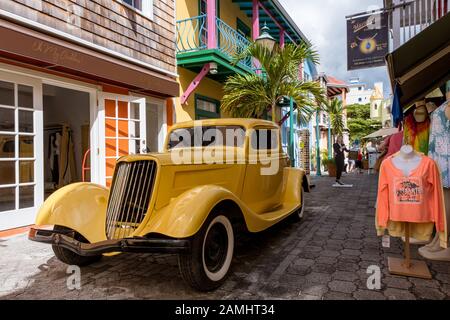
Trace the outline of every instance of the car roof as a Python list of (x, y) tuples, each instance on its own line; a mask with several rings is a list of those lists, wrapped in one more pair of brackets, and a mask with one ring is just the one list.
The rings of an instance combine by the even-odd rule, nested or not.
[(245, 128), (245, 129), (249, 129), (261, 126), (265, 127), (276, 128), (280, 127), (274, 122), (265, 120), (248, 118), (221, 118), (219, 119), (211, 119), (199, 120), (183, 122), (178, 123), (172, 126), (172, 130), (180, 128), (187, 128), (197, 126), (241, 126)]

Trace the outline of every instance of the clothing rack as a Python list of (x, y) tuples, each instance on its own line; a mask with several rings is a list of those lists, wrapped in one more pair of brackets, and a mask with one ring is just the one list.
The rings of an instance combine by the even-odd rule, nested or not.
[(63, 127), (68, 127), (69, 130), (72, 130), (69, 128), (71, 127), (66, 124), (56, 124), (52, 125), (49, 125), (44, 127), (44, 131), (61, 131), (65, 128)]

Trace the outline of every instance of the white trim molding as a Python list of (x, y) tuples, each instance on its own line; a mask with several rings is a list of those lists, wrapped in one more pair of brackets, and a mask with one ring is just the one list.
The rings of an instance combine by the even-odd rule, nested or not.
[(74, 42), (86, 47), (108, 55), (157, 72), (168, 75), (174, 77), (178, 77), (178, 74), (160, 67), (147, 63), (141, 61), (123, 54), (101, 46), (90, 42), (75, 36), (40, 23), (29, 19), (4, 10), (0, 8), (0, 17), (5, 19), (12, 20), (17, 23), (33, 28), (42, 32), (48, 33), (63, 39)]

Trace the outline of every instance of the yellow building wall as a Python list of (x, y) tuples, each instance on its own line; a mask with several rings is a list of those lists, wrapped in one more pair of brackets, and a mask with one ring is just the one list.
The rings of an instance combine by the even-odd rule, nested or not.
[[(221, 101), (223, 94), (223, 84), (220, 83), (205, 77), (202, 81), (197, 89), (190, 96), (186, 104), (181, 105), (181, 99), (177, 97), (175, 106), (176, 114), (176, 121), (179, 122), (187, 121), (195, 119), (195, 94), (197, 94)], [(219, 9), (220, 18), (228, 25), (235, 29), (237, 28), (237, 17), (251, 29), (252, 25), (252, 20), (243, 12), (239, 8), (239, 7), (230, 0), (219, 0), (220, 10)], [(176, 19), (179, 20), (185, 19), (199, 15), (199, 0), (176, 0)], [(181, 97), (184, 93), (197, 74), (186, 69), (179, 67), (178, 70), (179, 75), (180, 91), (179, 97)], [(229, 115), (221, 113), (221, 117), (228, 117)]]
[[(188, 100), (186, 104), (181, 105), (181, 99), (179, 98), (176, 99), (176, 121), (179, 122), (187, 121), (195, 119), (195, 95), (197, 94), (217, 100), (221, 100), (223, 96), (223, 85), (207, 77), (205, 77), (195, 91), (191, 95)], [(178, 70), (179, 75), (180, 91), (180, 98), (196, 76), (197, 74), (186, 69), (179, 67)], [(225, 117), (228, 115), (224, 115), (221, 111), (221, 117)]]
[[(237, 28), (237, 18), (241, 19), (251, 30), (252, 24), (252, 19), (247, 16), (244, 12), (240, 10), (238, 6), (231, 1), (233, 0), (219, 0), (219, 5), (220, 7), (219, 12), (220, 18), (226, 23), (233, 28)], [(199, 0), (176, 0), (176, 19), (179, 20), (185, 19), (199, 15)]]
[(241, 11), (237, 5), (230, 0), (220, 0), (220, 19), (230, 26), (235, 29), (237, 28), (237, 17), (252, 30), (252, 19), (247, 16), (245, 12)]

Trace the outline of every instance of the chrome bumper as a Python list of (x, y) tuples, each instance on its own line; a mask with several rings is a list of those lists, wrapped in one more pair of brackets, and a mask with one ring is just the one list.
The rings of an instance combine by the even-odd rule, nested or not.
[(96, 256), (104, 253), (119, 252), (148, 253), (187, 253), (190, 249), (190, 241), (185, 239), (156, 239), (140, 237), (107, 240), (95, 243), (82, 243), (74, 238), (74, 232), (62, 232), (50, 230), (31, 228), (29, 232), (28, 238), (33, 241), (50, 244), (65, 248), (82, 256)]

